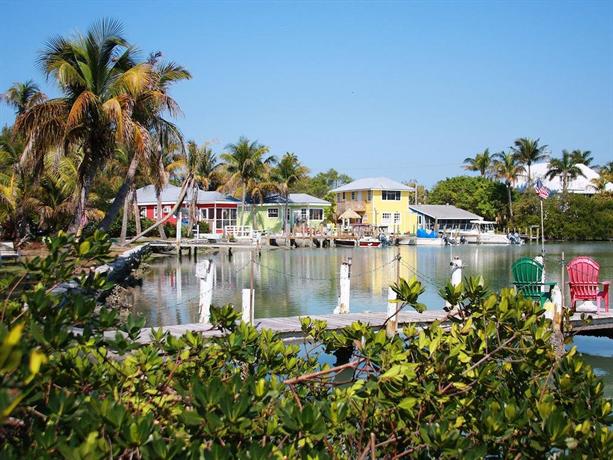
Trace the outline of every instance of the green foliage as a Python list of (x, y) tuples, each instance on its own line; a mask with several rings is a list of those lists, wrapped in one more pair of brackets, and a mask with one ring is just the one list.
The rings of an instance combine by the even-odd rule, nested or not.
[(345, 174), (340, 173), (333, 169), (329, 170), (324, 172), (321, 172), (312, 177), (304, 178), (295, 185), (295, 190), (303, 192), (317, 197), (326, 199), (334, 203), (334, 199), (331, 200), (325, 196), (329, 195), (330, 190), (353, 181), (352, 178)]
[[(81, 242), (65, 234), (46, 240), (50, 257), (30, 261), (27, 287), (12, 279), (4, 291), (0, 330), (0, 458), (32, 458), (214, 458), (357, 458), (373, 449), (377, 458), (388, 458), (401, 453), (408, 458), (612, 458), (611, 402), (603, 397), (603, 384), (572, 347), (559, 361), (551, 344), (551, 324), (537, 304), (526, 300), (508, 288), (497, 294), (489, 292), (481, 279), (467, 279), (458, 287), (445, 290), (444, 297), (461, 310), (448, 326), (437, 323), (425, 328), (406, 327), (401, 335), (388, 338), (384, 330), (376, 331), (359, 322), (338, 331), (328, 331), (323, 321), (304, 318), (303, 329), (310, 339), (330, 352), (351, 349), (352, 361), (337, 370), (321, 363), (316, 352), (285, 343), (275, 334), (238, 321), (238, 313), (230, 306), (211, 309), (212, 324), (223, 334), (208, 340), (192, 332), (177, 338), (159, 329), (150, 331), (151, 343), (144, 346), (134, 341), (143, 325), (142, 319), (130, 318), (121, 325), (115, 313), (96, 304), (94, 292), (105, 287), (106, 281), (87, 268), (105, 258), (109, 237), (98, 233)], [(418, 308), (422, 287), (416, 280), (402, 281), (394, 287), (400, 302)], [(69, 280), (75, 289), (53, 290)], [(115, 328), (117, 334), (102, 333)]]
[[(613, 197), (608, 194), (597, 194), (592, 197), (578, 194), (554, 194), (544, 201), (544, 224), (546, 238), (556, 240), (610, 240), (613, 236)], [(540, 225), (540, 212), (539, 197), (529, 191), (520, 195), (514, 206), (514, 220), (516, 228), (522, 228), (532, 225)]]
[(506, 190), (504, 184), (496, 182), (484, 177), (456, 176), (438, 182), (430, 192), (428, 200), (430, 204), (450, 204), (477, 214), (489, 220), (493, 220), (505, 213), (505, 208), (507, 199)]

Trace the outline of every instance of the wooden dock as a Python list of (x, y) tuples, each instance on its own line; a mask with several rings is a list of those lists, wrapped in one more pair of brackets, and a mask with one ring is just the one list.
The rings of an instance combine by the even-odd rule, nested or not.
[[(387, 318), (387, 314), (383, 312), (373, 312), (369, 313), (360, 313), (298, 316), (269, 318), (256, 318), (255, 322), (258, 329), (271, 329), (287, 342), (296, 342), (304, 339), (300, 324), (300, 318), (308, 317), (319, 320), (325, 320), (328, 324), (328, 330), (337, 330), (358, 321), (368, 324), (375, 329), (381, 328)], [(611, 335), (613, 331), (613, 312), (592, 314), (592, 324), (586, 324), (582, 322), (580, 313), (574, 314), (571, 321), (575, 331), (592, 335)], [(401, 312), (398, 316), (398, 328), (411, 324), (422, 328), (438, 320), (444, 319), (447, 314), (444, 310), (421, 312)], [(220, 332), (216, 330), (212, 330), (210, 325), (198, 323), (167, 326), (161, 328), (175, 336), (179, 336), (191, 331), (208, 337), (219, 336)], [(140, 343), (147, 343), (151, 342), (150, 328), (141, 329)]]

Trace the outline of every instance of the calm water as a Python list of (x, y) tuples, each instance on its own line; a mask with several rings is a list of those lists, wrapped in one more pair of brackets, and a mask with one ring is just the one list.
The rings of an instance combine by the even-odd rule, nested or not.
[[(255, 317), (266, 317), (332, 313), (337, 301), (339, 264), (344, 260), (352, 258), (350, 310), (354, 312), (384, 311), (386, 307), (387, 287), (396, 279), (397, 267), (394, 259), (398, 248), (338, 248), (326, 249), (264, 250), (254, 266)], [(449, 280), (449, 262), (454, 255), (460, 257), (465, 265), (464, 275), (483, 275), (489, 286), (494, 289), (509, 286), (511, 281), (511, 264), (520, 256), (537, 256), (541, 247), (536, 245), (512, 246), (469, 246), (440, 248), (401, 246), (400, 276), (407, 278), (415, 276), (424, 283), (426, 290), (421, 299), (431, 309), (441, 309), (444, 303), (436, 291)], [(199, 283), (195, 275), (195, 260), (185, 257), (168, 256), (150, 261), (151, 269), (144, 277), (142, 286), (133, 290), (133, 302), (137, 311), (145, 315), (148, 325), (155, 326), (198, 322), (198, 297)], [(205, 255), (200, 251), (199, 261), (210, 257), (216, 264), (216, 278), (213, 294), (213, 303), (218, 305), (230, 303), (241, 307), (241, 289), (249, 287), (250, 271), (249, 252), (236, 249), (230, 260), (226, 251)], [(601, 263), (601, 279), (613, 279), (613, 243), (582, 243), (578, 244), (547, 244), (545, 266), (548, 280), (560, 281), (560, 260), (563, 252), (567, 261), (577, 255), (589, 255)], [(578, 337), (575, 342), (586, 358), (605, 380), (608, 395), (613, 397), (613, 340), (604, 338)]]

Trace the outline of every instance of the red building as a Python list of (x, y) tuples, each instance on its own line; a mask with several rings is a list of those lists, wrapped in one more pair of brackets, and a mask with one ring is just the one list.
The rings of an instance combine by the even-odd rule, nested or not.
[[(198, 190), (196, 205), (198, 210), (197, 215), (198, 221), (209, 223), (210, 233), (223, 233), (226, 226), (237, 226), (237, 213), (240, 202), (234, 198), (215, 191), (208, 191)], [(137, 189), (136, 197), (141, 216), (154, 221), (158, 220), (157, 209), (157, 199), (154, 186), (150, 185)], [(161, 191), (162, 218), (167, 216), (175, 205), (179, 196), (180, 188), (173, 185), (168, 185)], [(188, 214), (188, 209), (192, 200), (192, 190), (189, 190), (183, 202), (181, 213), (184, 219)], [(168, 221), (176, 225), (176, 215), (172, 215)]]

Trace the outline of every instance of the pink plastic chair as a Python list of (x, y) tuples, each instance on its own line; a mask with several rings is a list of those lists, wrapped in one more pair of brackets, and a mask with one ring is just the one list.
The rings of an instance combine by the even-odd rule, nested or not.
[[(604, 299), (606, 313), (609, 309), (609, 281), (598, 282), (600, 268), (599, 264), (591, 257), (580, 256), (573, 259), (567, 266), (567, 270), (569, 277), (569, 282), (571, 301), (571, 307), (574, 311), (577, 300), (585, 301), (587, 300), (596, 301), (598, 314), (600, 307), (600, 300)], [(599, 291), (599, 284), (603, 284), (603, 289)]]

